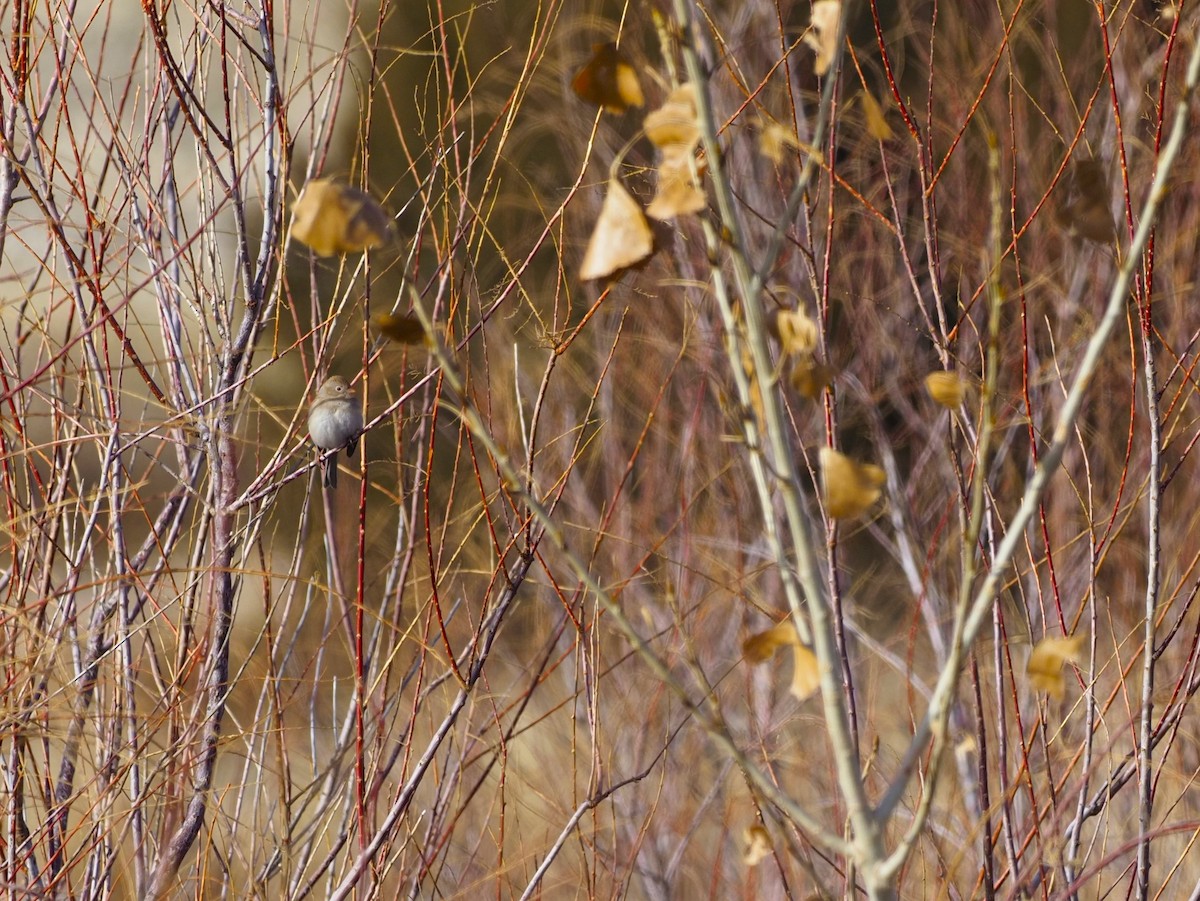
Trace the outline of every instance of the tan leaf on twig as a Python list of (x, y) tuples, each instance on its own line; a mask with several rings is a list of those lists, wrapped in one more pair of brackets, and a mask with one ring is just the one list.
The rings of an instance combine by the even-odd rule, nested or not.
[(405, 345), (417, 345), (425, 342), (425, 332), (419, 320), (414, 316), (405, 316), (388, 313), (376, 313), (371, 316), (371, 321), (375, 328), (385, 337), (393, 342)]
[(392, 222), (388, 214), (374, 198), (362, 190), (324, 178), (311, 181), (305, 185), (293, 206), (292, 236), (321, 256), (362, 252), (389, 242), (393, 238)]
[(789, 692), (799, 700), (803, 701), (815, 694), (819, 687), (820, 675), (818, 661), (812, 650), (802, 644), (792, 619), (789, 617), (766, 631), (753, 634), (744, 640), (742, 648), (745, 659), (752, 664), (759, 664), (768, 661), (782, 648), (791, 647), (793, 651), (793, 670)]
[(742, 644), (743, 653), (747, 661), (753, 664), (762, 663), (772, 658), (779, 648), (791, 645), (799, 645), (800, 641), (794, 624), (790, 618), (765, 631), (751, 635)]
[(654, 145), (665, 153), (677, 153), (685, 156), (693, 151), (700, 141), (700, 136), (694, 87), (688, 83), (673, 90), (661, 107), (646, 115), (643, 126), (646, 136)]
[(640, 107), (644, 105), (644, 97), (636, 69), (613, 42), (594, 44), (592, 56), (572, 80), (572, 90), (583, 100), (618, 114), (631, 107)]
[(826, 388), (831, 385), (836, 374), (836, 370), (832, 367), (818, 361), (810, 355), (797, 358), (793, 364), (789, 376), (789, 380), (794, 390), (803, 397), (809, 400), (816, 400)]
[(1053, 698), (1060, 699), (1065, 693), (1066, 683), (1064, 668), (1067, 663), (1082, 663), (1086, 634), (1079, 633), (1073, 636), (1044, 638), (1035, 645), (1030, 654), (1027, 669), (1031, 684), (1035, 690), (1044, 692)]
[(755, 376), (755, 368), (752, 351), (748, 345), (743, 344), (741, 350), (741, 359), (743, 370), (748, 377), (750, 394), (749, 399), (750, 407), (758, 421), (762, 421), (764, 414), (763, 397), (760, 387), (760, 381)]
[(817, 347), (819, 332), (817, 324), (802, 311), (798, 310), (780, 310), (776, 317), (776, 327), (781, 347), (785, 354), (796, 355), (811, 354)]
[(655, 219), (666, 220), (705, 209), (707, 200), (699, 181), (705, 168), (704, 154), (697, 155), (700, 136), (694, 88), (689, 84), (675, 89), (660, 108), (646, 115), (643, 125), (646, 135), (660, 151), (656, 195), (647, 209), (647, 214)]
[(966, 393), (966, 382), (958, 374), (948, 371), (935, 371), (926, 376), (925, 381), (926, 390), (935, 402), (941, 406), (956, 411), (961, 405)]
[(793, 671), (792, 680), (789, 690), (791, 694), (799, 700), (804, 701), (811, 697), (818, 691), (820, 683), (820, 672), (817, 658), (812, 650), (802, 644), (797, 643), (793, 649)]
[(580, 271), (580, 277), (585, 280), (605, 278), (648, 257), (653, 252), (653, 235), (641, 207), (617, 179), (613, 178), (609, 182), (608, 191), (589, 242)]
[(852, 518), (866, 512), (879, 498), (887, 477), (881, 468), (872, 464), (857, 462), (829, 447), (821, 447), (819, 455), (821, 467), (825, 510), (828, 516), (834, 519)]
[(704, 169), (698, 162), (694, 175), (690, 152), (686, 154), (665, 152), (657, 171), (658, 177), (655, 196), (646, 209), (646, 215), (661, 221), (702, 210), (707, 206), (706, 194), (696, 181)]
[(759, 119), (759, 151), (768, 159), (777, 165), (783, 162), (786, 152), (790, 149), (796, 149), (800, 148), (800, 143), (794, 132), (773, 119), (764, 116)]
[(819, 77), (828, 71), (837, 49), (837, 42), (841, 12), (841, 0), (817, 0), (813, 3), (811, 27), (803, 36), (804, 42), (816, 52), (814, 71)]
[(746, 828), (744, 835), (744, 848), (742, 856), (743, 863), (748, 867), (753, 867), (772, 854), (773, 846), (768, 831), (760, 824), (754, 824)]
[(869, 91), (863, 89), (861, 96), (863, 107), (863, 111), (867, 132), (878, 141), (887, 141), (895, 135), (887, 121), (885, 113), (881, 105)]

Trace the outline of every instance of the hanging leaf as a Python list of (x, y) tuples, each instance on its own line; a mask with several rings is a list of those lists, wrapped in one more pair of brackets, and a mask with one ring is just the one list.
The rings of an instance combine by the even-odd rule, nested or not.
[(796, 644), (793, 649), (793, 671), (792, 680), (789, 690), (792, 695), (800, 701), (806, 700), (814, 695), (819, 690), (820, 682), (820, 672), (817, 659), (812, 650), (801, 644)]
[(946, 371), (935, 371), (926, 376), (925, 381), (926, 390), (935, 402), (941, 406), (951, 410), (957, 410), (961, 405), (965, 397), (967, 385), (965, 381), (955, 373)]
[(768, 661), (782, 648), (791, 647), (793, 651), (793, 672), (789, 692), (802, 702), (812, 696), (819, 689), (819, 667), (815, 654), (801, 642), (792, 619), (788, 618), (765, 631), (751, 635), (742, 643), (743, 654), (748, 663), (759, 664)]
[(782, 163), (789, 150), (798, 149), (801, 145), (794, 132), (773, 119), (764, 116), (759, 119), (758, 141), (760, 152), (768, 159), (777, 165)]
[(978, 744), (974, 736), (967, 734), (955, 745), (954, 752), (959, 759), (978, 753)]
[(824, 504), (827, 515), (833, 519), (851, 518), (866, 512), (879, 498), (887, 477), (881, 468), (872, 464), (857, 462), (829, 447), (821, 447), (819, 455), (824, 493)]
[(419, 320), (413, 316), (404, 316), (388, 313), (376, 313), (371, 316), (372, 323), (383, 336), (396, 343), (404, 345), (417, 345), (425, 342), (425, 334), (424, 329)]
[(698, 122), (694, 86), (687, 84), (673, 90), (662, 106), (645, 116), (643, 128), (648, 139), (665, 154), (672, 153), (685, 156), (693, 152), (700, 140), (700, 131)]
[(878, 141), (887, 141), (893, 137), (894, 133), (888, 123), (883, 109), (880, 104), (869, 91), (863, 90), (861, 94), (864, 116), (867, 132)]
[(313, 250), (318, 256), (357, 253), (385, 244), (393, 239), (392, 221), (381, 205), (367, 193), (356, 188), (323, 178), (310, 181), (305, 185), (293, 206), (292, 236)]
[(707, 197), (697, 181), (703, 170), (698, 162), (694, 175), (690, 154), (664, 153), (663, 159), (658, 168), (658, 178), (655, 197), (646, 209), (646, 215), (661, 221), (704, 210), (707, 205)]
[(648, 257), (653, 252), (653, 236), (648, 222), (638, 203), (617, 179), (613, 178), (609, 182), (607, 195), (589, 242), (580, 271), (580, 277), (585, 280), (605, 278)]
[(791, 645), (799, 645), (800, 641), (794, 624), (790, 618), (779, 623), (766, 631), (749, 636), (743, 643), (743, 653), (747, 661), (753, 664), (761, 663), (771, 659), (779, 648)]
[(648, 216), (660, 220), (668, 220), (685, 214), (698, 212), (707, 206), (707, 199), (699, 182), (706, 166), (703, 154), (697, 154), (700, 137), (694, 89), (691, 85), (684, 85), (674, 90), (661, 107), (646, 115), (643, 125), (646, 135), (660, 151), (656, 196), (646, 210)]
[(749, 384), (750, 395), (749, 400), (750, 407), (754, 413), (756, 419), (761, 422), (764, 416), (763, 397), (760, 387), (759, 379), (755, 377), (753, 354), (749, 346), (743, 342), (741, 349), (741, 362)]
[(837, 42), (841, 9), (840, 0), (817, 0), (813, 3), (811, 27), (803, 36), (804, 42), (817, 53), (813, 70), (819, 77), (828, 71), (837, 50)]
[(744, 847), (742, 858), (744, 865), (748, 867), (754, 867), (772, 854), (773, 848), (770, 836), (765, 827), (760, 824), (754, 824), (746, 828), (744, 835)]
[(807, 399), (816, 399), (832, 381), (835, 371), (829, 366), (816, 360), (815, 353), (818, 348), (819, 330), (817, 324), (801, 310), (779, 310), (769, 322), (769, 331), (779, 343), (788, 369), (788, 379), (795, 390)]
[(819, 333), (817, 323), (806, 315), (802, 310), (782, 310), (777, 313), (775, 323), (781, 348), (785, 354), (796, 355), (812, 354), (817, 349)]
[(644, 97), (636, 70), (613, 42), (594, 44), (592, 56), (572, 80), (572, 90), (584, 101), (603, 108), (612, 113), (619, 114), (631, 107), (643, 107)]
[(1031, 684), (1035, 690), (1044, 692), (1054, 699), (1061, 699), (1065, 693), (1066, 683), (1064, 668), (1067, 663), (1082, 663), (1086, 634), (1077, 634), (1073, 636), (1045, 638), (1038, 642), (1031, 651), (1027, 669)]
[(789, 380), (793, 388), (803, 397), (809, 400), (816, 400), (824, 390), (832, 384), (836, 372), (832, 367), (817, 361), (810, 354), (796, 359), (789, 373)]

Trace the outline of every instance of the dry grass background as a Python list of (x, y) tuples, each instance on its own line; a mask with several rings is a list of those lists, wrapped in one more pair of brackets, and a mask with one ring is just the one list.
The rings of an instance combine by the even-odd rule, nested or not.
[[(9, 898), (260, 897), (852, 897), (867, 890), (851, 861), (806, 830), (746, 770), (751, 764), (835, 837), (851, 832), (822, 705), (790, 696), (788, 660), (748, 666), (741, 643), (788, 613), (770, 533), (785, 514), (759, 506), (731, 361), (700, 216), (655, 225), (656, 256), (609, 286), (580, 283), (576, 273), (614, 158), (639, 132), (641, 112), (596, 115), (568, 87), (594, 42), (619, 38), (655, 108), (683, 68), (671, 6), (493, 3), (127, 4), (12, 1), (0, 67), (0, 395), (3, 891)], [(891, 785), (947, 655), (965, 555), (986, 573), (1040, 456), (1128, 247), (1200, 27), (1191, 4), (943, 3), (849, 3), (848, 41), (821, 167), (793, 221), (783, 218), (804, 155), (772, 162), (759, 149), (762, 116), (810, 141), (822, 88), (804, 44), (809, 2), (693, 6), (728, 178), (754, 254), (782, 227), (785, 242), (757, 304), (812, 315), (837, 379), (815, 403), (777, 385), (807, 498), (867, 793), (876, 802)], [(1196, 348), (1200, 144), (1186, 142), (1116, 337), (1108, 346), (1062, 460), (995, 598), (994, 621), (964, 660), (949, 719), (950, 758), (937, 783), (909, 783), (883, 842), (896, 848), (928, 790), (933, 806), (894, 885), (901, 898), (1187, 897), (1197, 883), (1199, 741), (1191, 701), (1199, 682)], [(322, 173), (368, 187), (396, 213), (401, 242), (365, 255), (319, 260), (287, 236), (287, 209), (303, 181)], [(304, 433), (306, 399), (326, 371), (355, 378), (368, 403), (364, 456), (344, 464), (339, 491), (324, 496)], [(926, 396), (921, 379), (942, 366), (984, 377), (989, 286), (1003, 292), (981, 540), (965, 542), (981, 415), (979, 393), (953, 418)], [(851, 523), (823, 520), (814, 487), (817, 448), (829, 444), (886, 468), (885, 500)], [(1110, 245), (1074, 236), (1047, 192), (1085, 158), (1101, 160), (1118, 235)], [(428, 349), (377, 344), (368, 315), (410, 307), (409, 285), (432, 312), (466, 386), (464, 400)], [(1093, 644), (1059, 700), (1035, 691), (1024, 671), (1032, 642), (1081, 633)], [(1146, 792), (1139, 763), (1147, 584), (1154, 587), (1153, 768)], [(580, 562), (688, 693), (685, 699), (644, 662), (574, 566)], [(652, 195), (653, 148), (634, 140), (619, 171), (643, 203)], [(522, 477), (517, 487), (458, 415), (471, 408)], [(754, 867), (744, 861), (746, 828), (764, 824), (774, 852)], [(862, 87), (883, 102), (892, 137), (873, 136), (863, 114)], [(530, 512), (527, 493), (540, 499), (562, 532), (572, 560)], [(1139, 835), (1140, 798), (1153, 799), (1148, 834)], [(990, 174), (987, 135), (996, 135), (998, 169)], [(735, 762), (717, 732), (747, 755)]]

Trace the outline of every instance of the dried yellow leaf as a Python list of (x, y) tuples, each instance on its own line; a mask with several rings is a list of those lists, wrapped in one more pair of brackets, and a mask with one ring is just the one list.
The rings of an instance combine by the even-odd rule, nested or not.
[(646, 215), (658, 220), (666, 220), (705, 209), (707, 205), (706, 195), (697, 182), (702, 167), (697, 167), (694, 176), (691, 160), (691, 153), (665, 153), (658, 169), (658, 178), (655, 197), (646, 209)]
[(753, 664), (762, 663), (772, 658), (779, 648), (791, 645), (800, 645), (799, 638), (794, 624), (790, 618), (767, 630), (750, 636), (742, 644), (743, 653), (747, 661)]
[(1081, 633), (1073, 636), (1053, 638), (1045, 638), (1037, 643), (1032, 650), (1026, 669), (1035, 690), (1044, 692), (1053, 698), (1058, 699), (1064, 695), (1066, 686), (1064, 668), (1067, 663), (1082, 663), (1086, 635)]
[(653, 236), (648, 222), (638, 203), (616, 178), (609, 181), (609, 189), (591, 237), (581, 266), (580, 277), (585, 280), (604, 278), (645, 259), (653, 252)]
[(775, 120), (764, 117), (760, 119), (759, 130), (759, 148), (761, 153), (772, 162), (778, 165), (783, 162), (786, 152), (790, 149), (796, 149), (800, 148), (800, 143), (794, 132)]
[(644, 105), (644, 97), (636, 70), (613, 42), (594, 44), (592, 56), (572, 80), (572, 90), (582, 99), (618, 115), (630, 107), (640, 107)]
[[(637, 72), (632, 65), (619, 64), (616, 72), (617, 92), (621, 99), (627, 107), (643, 107), (645, 102)], [(609, 109), (613, 109), (610, 104)]]
[(820, 673), (818, 662), (813, 651), (801, 643), (793, 621), (789, 618), (767, 630), (750, 636), (743, 642), (743, 654), (748, 663), (758, 664), (768, 661), (783, 647), (793, 648), (793, 663), (792, 680), (788, 690), (800, 701), (808, 699), (819, 689)]
[(704, 171), (706, 164), (702, 154), (697, 158), (696, 152), (700, 139), (694, 88), (689, 84), (675, 89), (661, 107), (646, 116), (643, 125), (646, 135), (661, 152), (656, 196), (647, 209), (647, 214), (655, 219), (667, 220), (684, 214), (698, 212), (706, 207), (707, 200), (699, 181)]
[(820, 683), (820, 672), (817, 659), (812, 650), (798, 642), (793, 648), (793, 670), (792, 681), (789, 689), (790, 693), (800, 701), (804, 701), (811, 697), (818, 691)]
[(816, 52), (814, 71), (818, 76), (823, 75), (828, 71), (837, 49), (837, 42), (841, 12), (841, 0), (816, 0), (813, 5), (811, 23), (811, 28), (803, 36), (804, 42)]
[(800, 310), (780, 310), (776, 318), (776, 326), (781, 347), (785, 354), (802, 355), (810, 354), (816, 349), (819, 335), (817, 323)]
[(871, 507), (879, 498), (886, 479), (884, 471), (874, 464), (856, 462), (832, 448), (822, 447), (819, 456), (824, 494), (824, 504), (827, 515), (834, 519), (852, 518), (861, 514)]
[(746, 828), (744, 835), (743, 863), (748, 867), (753, 867), (772, 854), (773, 846), (768, 831), (760, 824), (754, 824)]
[(966, 735), (955, 745), (954, 751), (956, 756), (960, 759), (976, 753), (978, 750), (978, 745), (974, 736)]
[(748, 377), (750, 392), (749, 404), (757, 420), (761, 421), (764, 415), (762, 394), (759, 385), (759, 381), (755, 376), (755, 369), (753, 355), (748, 345), (743, 344), (741, 350), (741, 359), (743, 370)]
[(804, 356), (795, 360), (789, 374), (789, 380), (793, 388), (803, 397), (810, 400), (816, 400), (821, 394), (832, 382), (836, 372), (832, 367), (817, 361), (811, 356)]
[(378, 202), (364, 191), (323, 178), (310, 181), (305, 185), (293, 206), (292, 236), (321, 256), (361, 252), (388, 243), (393, 237), (392, 222), (388, 214)]
[(646, 136), (653, 144), (665, 153), (671, 152), (686, 155), (692, 152), (700, 140), (694, 86), (687, 84), (673, 90), (659, 109), (653, 111), (646, 116), (643, 125)]
[(885, 113), (881, 105), (868, 90), (863, 90), (861, 94), (863, 107), (863, 111), (867, 132), (878, 141), (887, 141), (893, 137), (894, 133), (887, 122)]
[(376, 313), (371, 316), (372, 323), (383, 336), (394, 342), (405, 345), (417, 345), (425, 342), (425, 332), (419, 320), (413, 316), (404, 316), (387, 313)]
[(926, 390), (937, 404), (948, 409), (955, 410), (961, 406), (966, 393), (966, 382), (955, 373), (946, 371), (936, 371), (926, 376), (925, 381)]

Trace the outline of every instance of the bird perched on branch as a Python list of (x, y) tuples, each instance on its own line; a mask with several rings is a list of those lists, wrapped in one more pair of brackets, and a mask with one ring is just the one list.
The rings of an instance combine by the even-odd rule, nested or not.
[(308, 420), (309, 433), (314, 445), (322, 451), (336, 450), (324, 460), (324, 485), (336, 489), (337, 477), (337, 451), (345, 447), (348, 457), (353, 455), (363, 428), (363, 419), (358, 397), (345, 377), (334, 375), (322, 383), (309, 409)]

